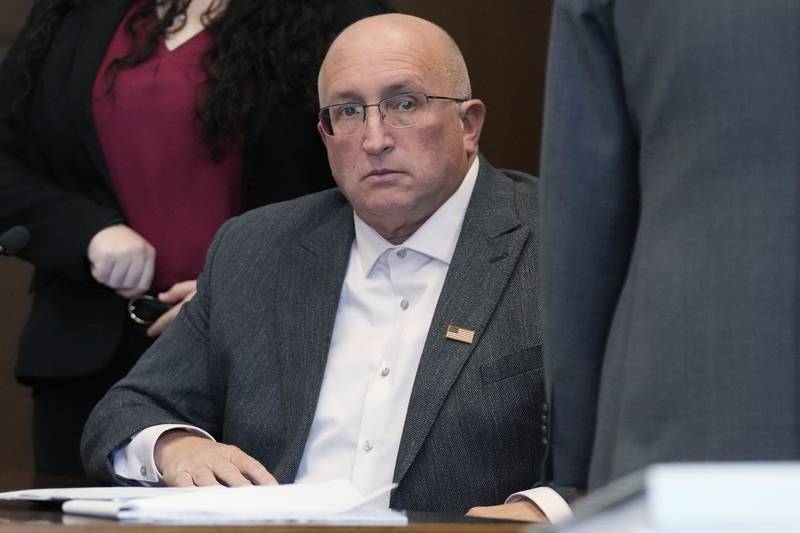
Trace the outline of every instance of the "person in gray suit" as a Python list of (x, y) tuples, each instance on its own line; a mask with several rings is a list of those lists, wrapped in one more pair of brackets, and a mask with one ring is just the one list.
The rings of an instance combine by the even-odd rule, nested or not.
[(552, 25), (541, 174), (542, 260), (544, 277), (543, 332), (551, 405), (551, 462), (554, 482), (594, 488), (656, 461), (794, 459), (800, 458), (798, 327), (799, 314), (800, 134), (800, 2), (792, 1), (676, 0), (665, 2), (630, 0), (556, 0)]
[[(98, 405), (87, 424), (82, 443), (83, 461), (90, 475), (126, 483), (138, 481), (190, 485), (306, 482), (345, 477), (366, 493), (393, 482), (399, 484), (383, 504), (402, 509), (465, 512), (472, 506), (502, 504), (510, 494), (532, 488), (540, 479), (547, 432), (539, 324), (534, 304), (536, 293), (535, 179), (519, 172), (495, 170), (477, 151), (485, 110), (482, 101), (472, 98), (466, 68), (456, 45), (443, 30), (422, 19), (394, 14), (363, 19), (343, 32), (328, 51), (319, 78), (320, 130), (338, 188), (247, 213), (228, 222), (214, 239), (195, 297), (128, 375)], [(524, 518), (543, 518), (538, 506), (523, 497), (501, 508)], [(558, 497), (550, 488), (540, 487), (525, 493), (531, 497)]]

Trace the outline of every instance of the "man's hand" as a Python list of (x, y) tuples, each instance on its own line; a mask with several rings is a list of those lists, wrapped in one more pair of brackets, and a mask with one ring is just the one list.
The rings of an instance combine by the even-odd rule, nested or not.
[(167, 486), (206, 486), (219, 485), (236, 486), (277, 484), (275, 478), (255, 459), (233, 446), (221, 444), (182, 429), (166, 431), (156, 442), (154, 453), (156, 464)]
[(140, 234), (125, 225), (119, 224), (105, 228), (94, 235), (89, 244), (87, 251), (87, 256), (90, 263), (92, 277), (100, 283), (113, 289), (122, 297), (129, 298), (143, 293), (148, 290), (152, 281), (155, 264), (156, 251)]
[(469, 510), (465, 515), (475, 517), (534, 522), (548, 522), (546, 517), (539, 507), (529, 500), (521, 500), (516, 502), (492, 506), (474, 507)]
[(182, 305), (191, 299), (196, 294), (196, 280), (189, 280), (174, 284), (169, 290), (158, 295), (158, 299), (163, 302), (170, 303), (176, 303), (173, 307), (158, 318), (147, 330), (147, 336), (154, 337), (161, 334), (177, 315)]

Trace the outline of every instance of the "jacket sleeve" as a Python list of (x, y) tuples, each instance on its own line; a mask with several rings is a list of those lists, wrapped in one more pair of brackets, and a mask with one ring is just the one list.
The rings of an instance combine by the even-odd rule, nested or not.
[(22, 65), (24, 36), (30, 29), (31, 20), (45, 2), (39, 2), (33, 7), (34, 11), (0, 67), (0, 232), (19, 224), (24, 225), (31, 234), (30, 242), (19, 255), (43, 271), (78, 282), (92, 282), (86, 258), (88, 244), (94, 234), (102, 228), (124, 221), (117, 209), (100, 204), (81, 192), (69, 190), (57, 184), (45, 161), (47, 150), (59, 148), (37, 145), (30, 121), (30, 112), (34, 105), (34, 96), (42, 61), (34, 65), (29, 74)]
[(627, 109), (612, 22), (613, 0), (556, 0), (554, 7), (549, 54), (542, 152), (540, 209), (543, 283), (543, 328), (548, 390), (551, 406), (551, 436), (549, 461), (556, 486), (586, 488), (596, 420), (596, 404), (606, 338), (626, 274), (637, 223), (638, 199), (636, 166), (637, 142)]
[(209, 335), (214, 280), (214, 259), (227, 230), (236, 219), (232, 219), (221, 228), (210, 247), (205, 268), (199, 278), (196, 296), (185, 304), (174, 321), (137, 363), (127, 376), (111, 388), (94, 409), (83, 432), (81, 450), (83, 464), (90, 477), (129, 485), (133, 482), (115, 475), (113, 468), (113, 453), (130, 440), (131, 436), (149, 427), (161, 424), (183, 424), (200, 428), (219, 440), (221, 435), (225, 388), (223, 377), (225, 373), (214, 350)]

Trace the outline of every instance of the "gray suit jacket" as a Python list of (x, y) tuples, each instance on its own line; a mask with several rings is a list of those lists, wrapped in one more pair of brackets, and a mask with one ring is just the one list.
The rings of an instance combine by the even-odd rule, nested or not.
[[(196, 296), (126, 378), (115, 386), (98, 405), (86, 427), (82, 449), (84, 464), (92, 477), (113, 478), (109, 455), (132, 434), (154, 424), (180, 422), (202, 427), (224, 443), (236, 445), (262, 462), (281, 483), (294, 480), (317, 404), (336, 312), (354, 233), (352, 208), (337, 190), (332, 190), (252, 211), (230, 221), (221, 229), (210, 250)], [(536, 276), (534, 217), (536, 194), (534, 178), (517, 172), (497, 172), (483, 159), (474, 192), (432, 322), (413, 388), (393, 479), (399, 484), (390, 501), (394, 508), (462, 512), (474, 505), (501, 503), (510, 493), (530, 487), (540, 480), (546, 427), (542, 420), (544, 391), (539, 324), (535, 310)], [(444, 339), (449, 323), (476, 331), (473, 346)]]
[(557, 0), (554, 9), (542, 161), (542, 261), (545, 278), (543, 328), (552, 407), (552, 464), (556, 482), (594, 487), (655, 461), (702, 460), (794, 459), (800, 458), (798, 341), (800, 181), (800, 2), (789, 0), (754, 2), (731, 0)]

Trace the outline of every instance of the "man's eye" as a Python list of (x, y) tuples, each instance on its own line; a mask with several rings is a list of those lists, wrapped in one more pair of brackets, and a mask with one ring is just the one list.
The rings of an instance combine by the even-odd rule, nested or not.
[(395, 110), (404, 112), (413, 111), (417, 106), (416, 102), (412, 99), (402, 99), (395, 102), (393, 106)]
[(411, 99), (401, 102), (400, 107), (404, 110), (412, 110), (416, 108), (417, 104), (415, 100)]
[(337, 113), (338, 118), (345, 119), (357, 117), (361, 115), (361, 110), (360, 106), (352, 105), (345, 105), (338, 108)]

